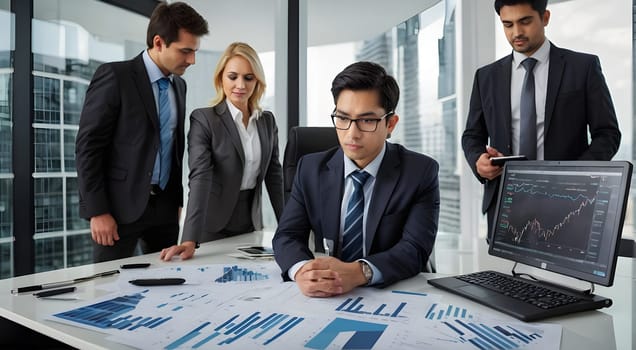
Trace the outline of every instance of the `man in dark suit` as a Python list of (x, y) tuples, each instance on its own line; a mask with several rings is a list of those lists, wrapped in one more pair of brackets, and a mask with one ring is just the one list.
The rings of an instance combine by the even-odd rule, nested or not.
[[(559, 48), (546, 39), (544, 30), (550, 20), (550, 12), (546, 8), (548, 0), (495, 0), (495, 8), (503, 25), (505, 34), (513, 49), (513, 53), (493, 63), (478, 69), (475, 75), (466, 127), (462, 137), (462, 146), (468, 163), (478, 180), (485, 185), (482, 211), (488, 214), (488, 235), (492, 233), (498, 187), (503, 166), (491, 165), (490, 157), (523, 154), (531, 159), (560, 160), (610, 160), (618, 150), (621, 135), (611, 97), (597, 56)], [(528, 58), (534, 59), (534, 67), (528, 70), (534, 79), (534, 96), (527, 99), (535, 117), (529, 127), (525, 125), (523, 96), (526, 92), (526, 70), (524, 61)], [(533, 143), (529, 150), (523, 148), (525, 136)]]
[[(368, 62), (358, 62), (349, 66), (336, 76), (332, 84), (332, 92), (336, 106), (331, 118), (337, 130), (340, 147), (323, 152), (307, 155), (299, 161), (291, 195), (285, 207), (273, 240), (276, 261), (281, 268), (283, 280), (294, 280), (306, 296), (327, 297), (345, 293), (358, 286), (367, 285), (385, 286), (417, 274), (422, 271), (433, 248), (437, 230), (439, 208), (438, 163), (430, 158), (386, 141), (400, 119), (394, 112), (399, 98), (399, 88), (393, 77), (389, 76), (381, 66)], [(319, 251), (324, 243), (331, 256), (315, 258), (308, 245), (311, 230)]]
[(102, 64), (96, 71), (87, 91), (76, 141), (76, 154), (80, 201), (80, 216), (90, 220), (91, 233), (94, 243), (94, 261), (98, 262), (132, 256), (138, 240), (144, 253), (154, 252), (177, 242), (179, 228), (178, 221), (183, 199), (181, 172), (184, 147), (184, 125), (186, 85), (181, 76), (188, 66), (195, 63), (195, 53), (198, 49), (201, 36), (208, 33), (207, 23), (192, 7), (180, 2), (169, 4), (162, 2), (153, 11), (147, 30), (147, 49), (132, 60)]

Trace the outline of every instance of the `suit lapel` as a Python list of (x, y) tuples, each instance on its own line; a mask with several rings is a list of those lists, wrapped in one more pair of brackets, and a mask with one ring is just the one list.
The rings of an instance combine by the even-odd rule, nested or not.
[(271, 147), (269, 146), (271, 142), (268, 132), (266, 122), (265, 124), (265, 119), (262, 113), (256, 121), (257, 130), (258, 130), (259, 139), (261, 146), (261, 155), (260, 170), (257, 183), (261, 183), (262, 180), (266, 172), (267, 165), (269, 160), (271, 156)]
[(555, 105), (557, 96), (559, 91), (565, 64), (562, 56), (559, 51), (560, 49), (551, 43), (550, 53), (550, 57), (546, 97), (544, 129), (544, 135), (547, 135), (551, 118)]
[(400, 159), (395, 145), (386, 142), (386, 151), (376, 177), (373, 192), (369, 206), (366, 219), (366, 234), (365, 247), (367, 254), (369, 253), (380, 221), (400, 177), (399, 164), (400, 166)]
[(231, 141), (240, 157), (242, 164), (245, 164), (245, 155), (237, 128), (230, 112), (227, 107), (227, 102), (223, 101), (215, 107), (218, 115), (219, 115), (224, 126), (227, 132), (230, 136)]
[(344, 183), (344, 155), (340, 147), (334, 154), (331, 159), (327, 161), (326, 166), (320, 169), (318, 182), (319, 188), (320, 202), (319, 206), (323, 208), (321, 215), (321, 222), (325, 238), (333, 240), (336, 251), (334, 253), (339, 254), (340, 250), (340, 225), (342, 198)]
[[(505, 135), (506, 139), (504, 144), (508, 145), (512, 145), (512, 132), (511, 121), (512, 117), (511, 112), (510, 94), (511, 84), (512, 58), (512, 54), (500, 61), (500, 63), (497, 68), (497, 76), (502, 77), (499, 79), (494, 79), (496, 85), (494, 91), (499, 98), (495, 98), (494, 103), (496, 110), (495, 116), (500, 116), (502, 120), (495, 120), (492, 125), (501, 125), (507, 132)], [(499, 150), (503, 152), (505, 150)]]
[(138, 91), (147, 113), (146, 115), (150, 120), (153, 126), (158, 132), (159, 128), (159, 124), (156, 104), (155, 99), (145, 66), (143, 60), (142, 53), (133, 59), (132, 79), (135, 83)]

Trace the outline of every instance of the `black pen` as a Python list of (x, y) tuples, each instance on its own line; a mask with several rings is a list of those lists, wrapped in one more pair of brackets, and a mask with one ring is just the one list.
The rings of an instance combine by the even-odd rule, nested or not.
[(97, 278), (104, 277), (119, 273), (119, 270), (113, 270), (95, 274), (90, 276), (78, 278), (71, 280), (43, 284), (24, 287), (20, 287), (16, 289), (11, 290), (11, 294), (17, 294), (21, 293), (37, 291), (41, 290), (48, 289), (63, 287)]
[(56, 295), (73, 292), (76, 290), (76, 287), (68, 287), (64, 288), (49, 290), (36, 293), (32, 294), (35, 296), (39, 298), (55, 296)]
[(148, 279), (140, 279), (130, 280), (129, 283), (139, 286), (159, 286), (176, 285), (183, 284), (186, 280), (182, 278), (150, 278)]

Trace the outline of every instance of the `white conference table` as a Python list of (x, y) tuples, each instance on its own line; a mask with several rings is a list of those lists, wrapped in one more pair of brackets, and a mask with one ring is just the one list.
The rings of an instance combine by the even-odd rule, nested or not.
[[(72, 301), (37, 299), (29, 293), (17, 295), (11, 295), (10, 290), (20, 287), (69, 280), (119, 268), (123, 263), (150, 262), (152, 267), (163, 267), (170, 266), (171, 262), (163, 262), (158, 259), (158, 254), (150, 254), (119, 260), (64, 269), (0, 280), (0, 316), (4, 318), (76, 348), (85, 349), (132, 349), (126, 345), (106, 340), (106, 335), (101, 333), (44, 319), (48, 315), (67, 310), (77, 303), (83, 303), (110, 293), (99, 288), (99, 284), (110, 283), (114, 277), (106, 277), (76, 284), (79, 301)], [(598, 294), (612, 298), (615, 304), (610, 308), (545, 320), (541, 322), (561, 324), (563, 328), (561, 349), (569, 350), (596, 349), (632, 349), (634, 345), (634, 310), (636, 302), (634, 271), (634, 259), (621, 258), (614, 287), (608, 288), (597, 288)], [(271, 245), (271, 233), (257, 232), (203, 244), (196, 254), (195, 258), (179, 264), (213, 264), (237, 262), (242, 260), (226, 255), (236, 252), (235, 248), (242, 245)], [(445, 302), (464, 305), (475, 312), (485, 311), (496, 314), (497, 312), (465, 299), (455, 296), (433, 287), (426, 283), (427, 278), (432, 278), (440, 275), (423, 273), (415, 277), (398, 283), (394, 288), (443, 295)], [(484, 265), (497, 263), (497, 259), (490, 257)]]

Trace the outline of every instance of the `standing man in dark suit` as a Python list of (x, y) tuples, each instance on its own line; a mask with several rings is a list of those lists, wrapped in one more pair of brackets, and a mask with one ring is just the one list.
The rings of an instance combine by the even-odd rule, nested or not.
[(208, 33), (208, 23), (194, 9), (182, 2), (167, 4), (161, 1), (152, 13), (147, 32), (147, 49), (132, 60), (102, 64), (96, 71), (87, 91), (76, 141), (76, 154), (80, 201), (80, 216), (90, 220), (91, 233), (94, 243), (94, 261), (98, 262), (132, 256), (138, 240), (144, 253), (155, 252), (177, 242), (179, 227), (178, 222), (183, 200), (182, 176), (182, 160), (184, 148), (184, 124), (186, 85), (181, 76), (188, 66), (195, 63), (195, 53), (199, 47), (200, 37)]
[[(530, 159), (561, 160), (610, 160), (618, 150), (621, 135), (611, 97), (597, 56), (559, 48), (546, 39), (545, 30), (550, 18), (550, 12), (546, 8), (548, 0), (495, 0), (494, 5), (503, 25), (505, 34), (513, 49), (512, 54), (477, 70), (474, 81), (466, 127), (462, 137), (462, 146), (468, 163), (478, 180), (485, 185), (482, 211), (488, 214), (488, 235), (492, 233), (497, 194), (502, 167), (491, 164), (490, 157), (523, 154)], [(533, 90), (527, 88), (528, 77), (534, 80)], [(526, 58), (535, 67), (526, 69)], [(531, 114), (536, 120), (524, 117)]]
[[(432, 251), (437, 231), (440, 199), (438, 181), (438, 163), (430, 158), (386, 141), (400, 119), (394, 112), (399, 98), (399, 88), (394, 78), (388, 75), (381, 66), (370, 62), (358, 62), (347, 67), (334, 78), (331, 89), (336, 106), (331, 116), (338, 135), (340, 146), (327, 151), (304, 156), (299, 162), (291, 195), (285, 207), (273, 240), (275, 259), (281, 268), (283, 280), (294, 280), (306, 296), (327, 297), (345, 293), (358, 286), (369, 285), (386, 286), (417, 274), (422, 271)], [(310, 230), (314, 233), (319, 251), (325, 245), (333, 256), (315, 258), (308, 245)]]

